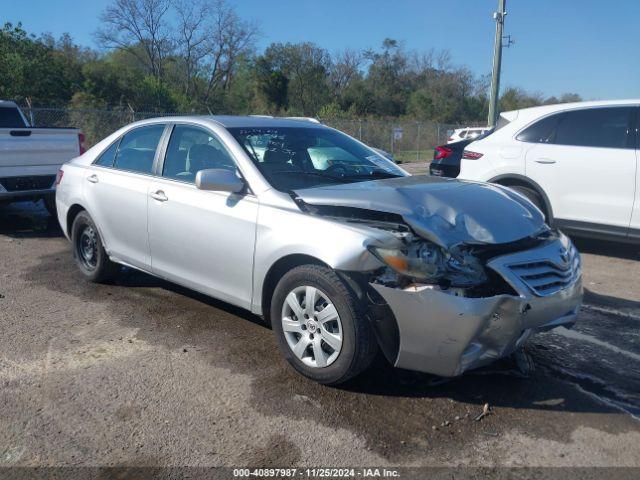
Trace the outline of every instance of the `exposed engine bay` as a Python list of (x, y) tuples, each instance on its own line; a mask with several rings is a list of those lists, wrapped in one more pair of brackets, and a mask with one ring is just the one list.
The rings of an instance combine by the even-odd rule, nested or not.
[(370, 273), (367, 280), (371, 283), (411, 291), (417, 291), (427, 288), (462, 297), (487, 297), (503, 294), (517, 294), (499, 275), (487, 266), (487, 262), (495, 257), (535, 247), (558, 238), (557, 233), (545, 225), (537, 234), (512, 242), (502, 244), (458, 243), (447, 248), (438, 245), (421, 237), (406, 223), (400, 215), (357, 208), (319, 205), (308, 205), (299, 201), (299, 205), (311, 214), (324, 216), (336, 221), (362, 225), (387, 231), (398, 240), (399, 245), (393, 248), (369, 247), (370, 252), (387, 266)]

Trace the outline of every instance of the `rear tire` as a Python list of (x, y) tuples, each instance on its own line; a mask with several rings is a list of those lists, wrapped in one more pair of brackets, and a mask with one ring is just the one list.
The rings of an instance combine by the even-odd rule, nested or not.
[(74, 258), (80, 270), (89, 281), (101, 283), (113, 279), (118, 273), (119, 267), (109, 259), (108, 255), (104, 248), (98, 229), (90, 216), (86, 211), (78, 213), (72, 225), (71, 234)]
[[(286, 360), (301, 374), (317, 382), (328, 385), (337, 385), (354, 377), (370, 366), (378, 350), (376, 339), (362, 303), (332, 269), (317, 265), (303, 265), (293, 269), (284, 275), (275, 288), (271, 304), (271, 321), (281, 351)], [(307, 301), (309, 297), (315, 299), (312, 305)]]

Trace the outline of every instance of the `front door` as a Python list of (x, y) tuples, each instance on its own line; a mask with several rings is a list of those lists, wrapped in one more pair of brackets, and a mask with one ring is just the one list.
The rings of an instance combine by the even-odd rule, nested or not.
[(195, 185), (195, 175), (200, 170), (212, 168), (222, 168), (236, 171), (235, 161), (220, 140), (211, 132), (199, 126), (177, 124), (173, 129), (167, 148), (161, 174), (149, 187), (149, 239), (152, 261), (152, 271), (156, 274), (194, 289), (246, 308), (250, 307), (252, 292), (252, 276), (258, 201), (253, 195), (198, 190)]

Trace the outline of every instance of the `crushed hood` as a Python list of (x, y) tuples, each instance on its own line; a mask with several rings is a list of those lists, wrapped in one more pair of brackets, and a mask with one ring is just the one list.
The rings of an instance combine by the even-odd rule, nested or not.
[(319, 206), (346, 207), (400, 215), (417, 234), (442, 246), (447, 247), (460, 243), (479, 244), (495, 244), (512, 242), (538, 233), (546, 228), (542, 213), (526, 199), (509, 189), (491, 184), (456, 180), (420, 175), (294, 190), (298, 198), (307, 204)]

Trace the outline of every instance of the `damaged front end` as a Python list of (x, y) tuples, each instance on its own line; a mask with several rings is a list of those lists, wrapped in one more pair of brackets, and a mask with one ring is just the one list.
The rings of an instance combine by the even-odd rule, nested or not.
[(354, 208), (306, 205), (310, 213), (333, 218), (338, 221), (361, 224), (391, 232), (394, 240), (382, 245), (368, 245), (368, 251), (380, 261), (382, 267), (370, 272), (344, 272), (366, 296), (370, 304), (371, 318), (384, 353), (395, 366), (445, 376), (455, 376), (510, 354), (524, 343), (531, 334), (563, 325), (572, 326), (582, 299), (580, 256), (568, 238), (544, 225), (535, 233), (513, 241), (501, 243), (460, 242), (444, 246), (420, 235), (398, 215)]

